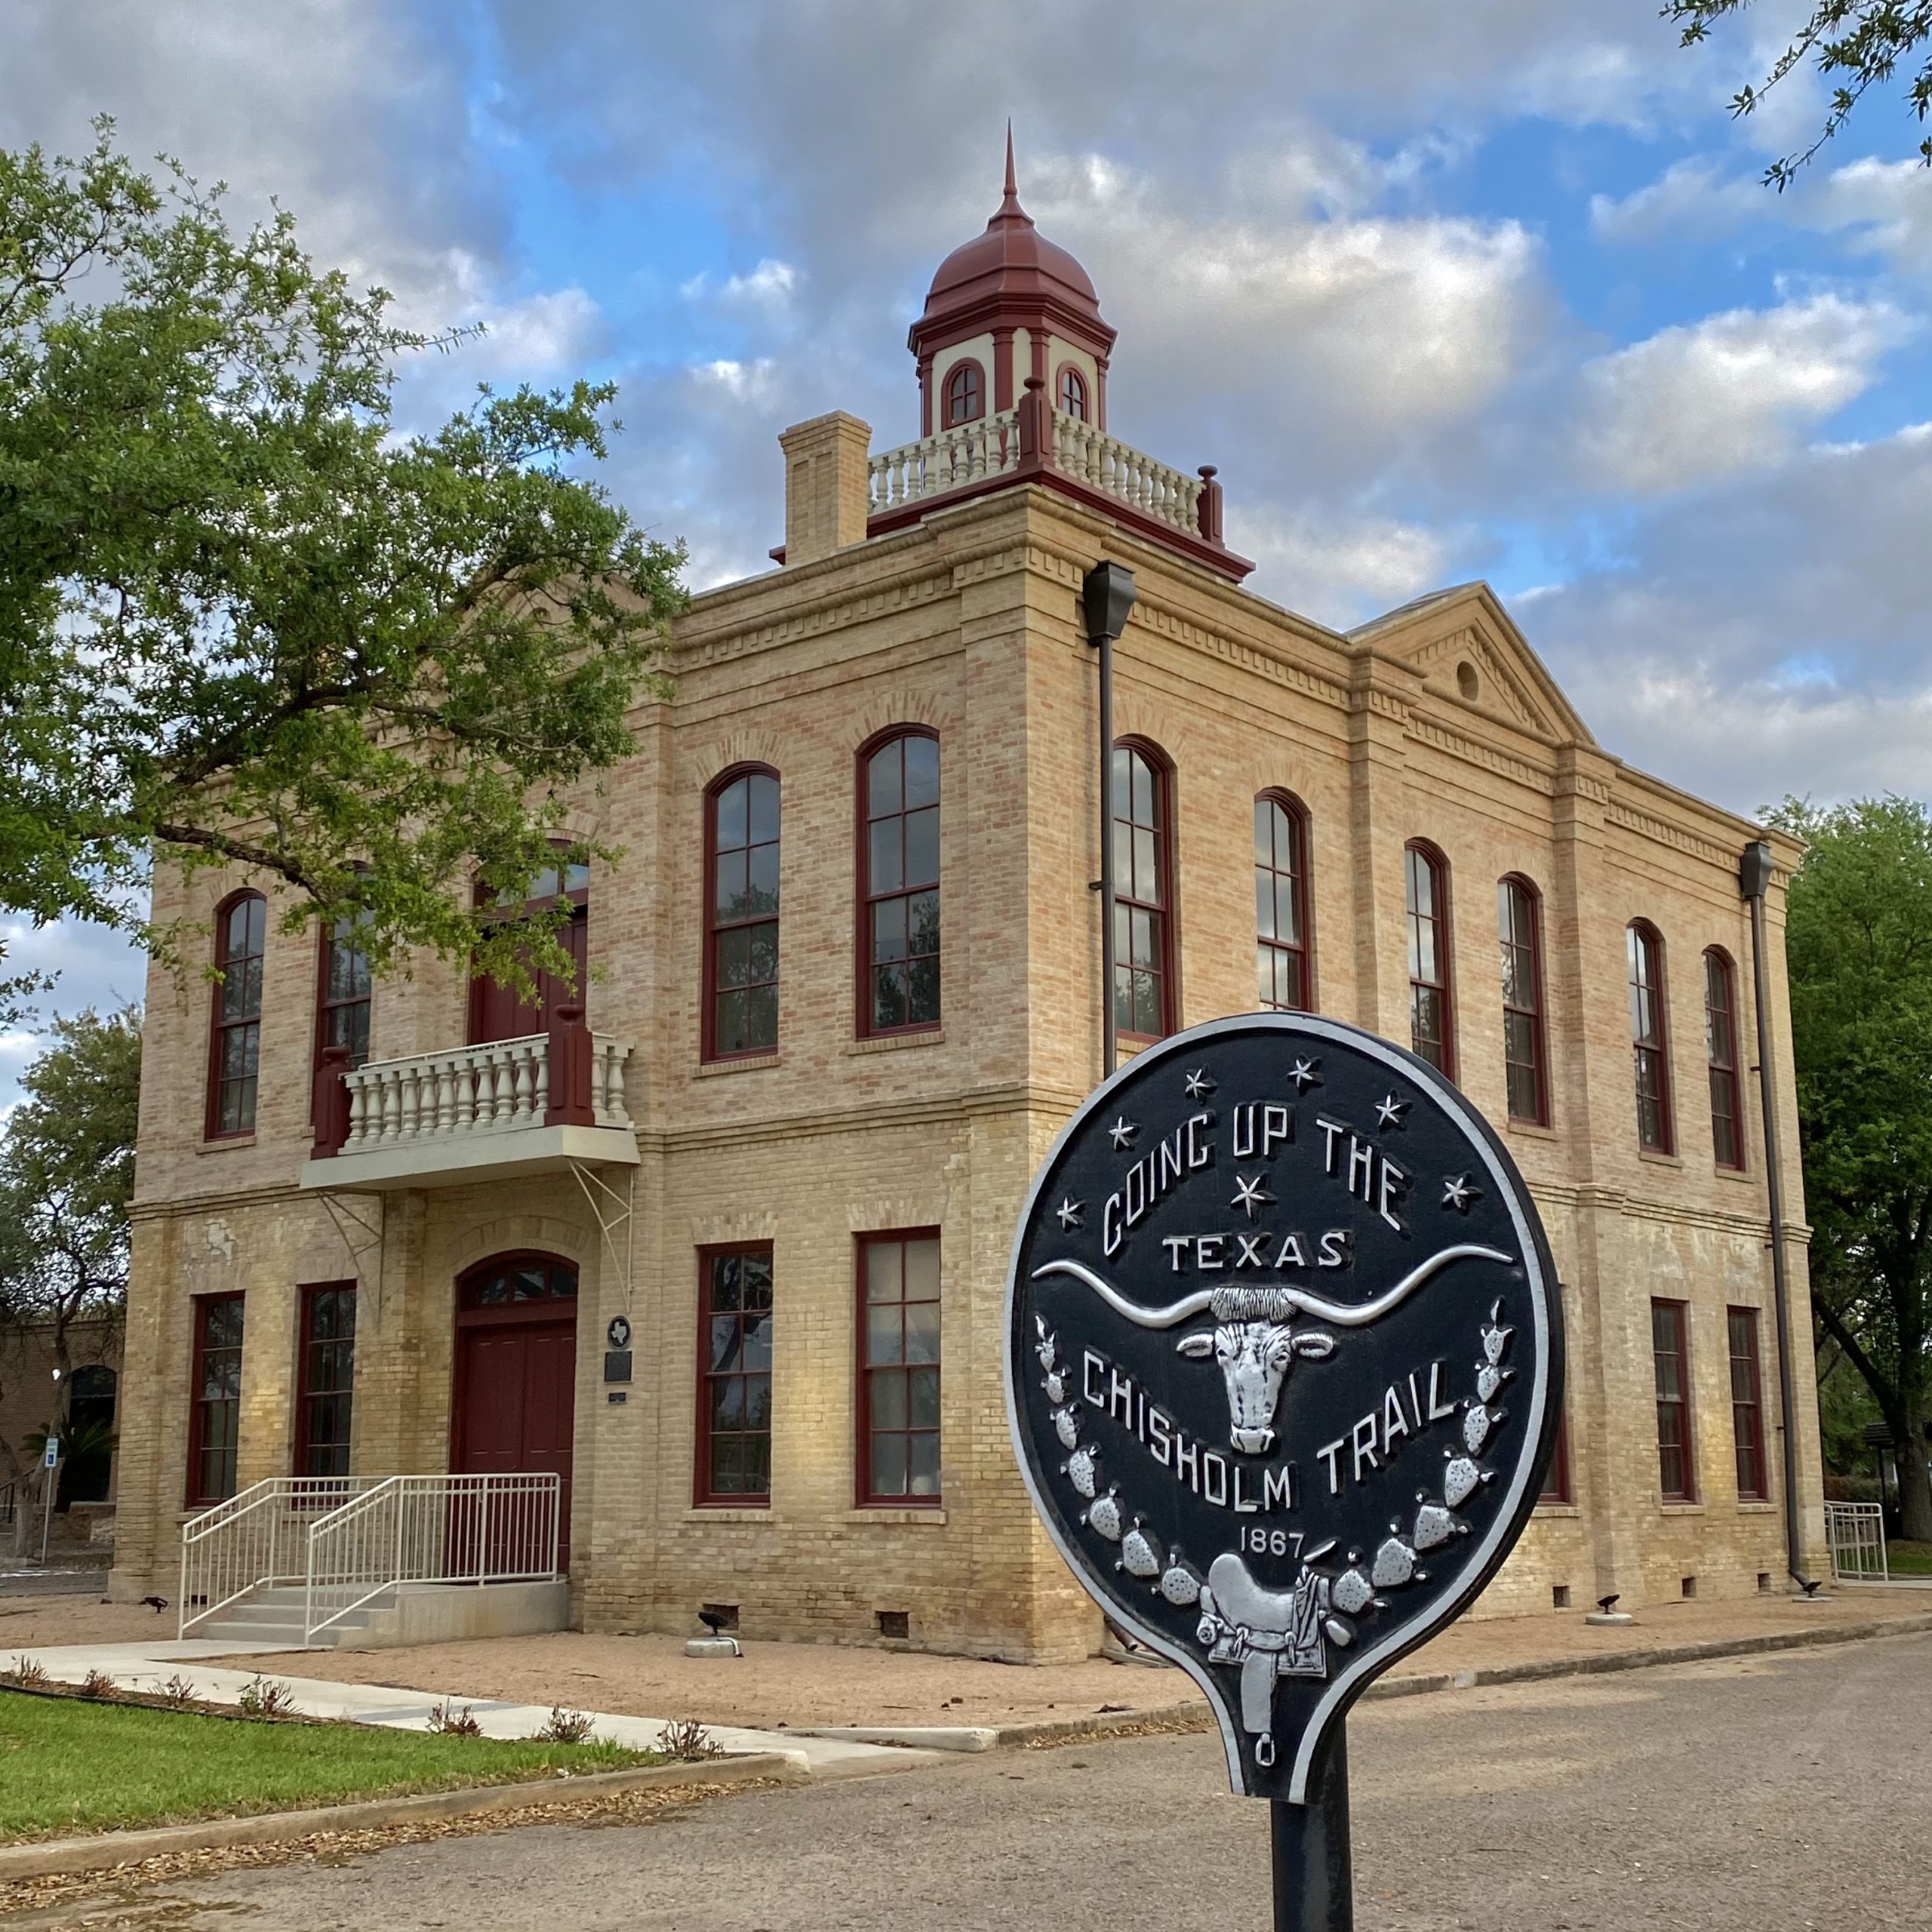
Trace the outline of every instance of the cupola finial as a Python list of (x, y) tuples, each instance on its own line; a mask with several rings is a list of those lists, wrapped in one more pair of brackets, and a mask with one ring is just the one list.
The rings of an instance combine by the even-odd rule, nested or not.
[(1001, 216), (1023, 214), (1017, 198), (1016, 174), (1011, 119), (1009, 116), (1007, 125), (1003, 200), (998, 213)]

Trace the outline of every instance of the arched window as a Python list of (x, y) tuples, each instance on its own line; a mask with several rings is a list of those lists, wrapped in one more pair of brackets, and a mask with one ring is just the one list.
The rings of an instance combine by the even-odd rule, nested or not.
[(1740, 1171), (1745, 1166), (1736, 1024), (1737, 1008), (1734, 971), (1730, 958), (1721, 949), (1713, 947), (1703, 955), (1706, 1032), (1715, 1159), (1719, 1166)]
[(1074, 365), (1063, 365), (1059, 374), (1057, 386), (1057, 406), (1061, 413), (1084, 422), (1088, 419), (1088, 387), (1084, 374)]
[(862, 750), (860, 760), (860, 1032), (868, 1035), (934, 1026), (940, 1023), (940, 768), (938, 739), (928, 731), (900, 731)]
[(349, 1067), (360, 1067), (369, 1057), (372, 992), (371, 974), (368, 960), (359, 943), (361, 930), (369, 924), (374, 915), (366, 909), (340, 918), (323, 936), (320, 948), (315, 1048), (318, 1066), (325, 1049), (340, 1046), (349, 1051)]
[(1627, 931), (1628, 974), (1638, 1142), (1643, 1150), (1666, 1154), (1672, 1152), (1662, 938), (1652, 927), (1640, 920), (1632, 923)]
[(775, 771), (759, 767), (737, 768), (715, 780), (706, 796), (706, 875), (709, 883), (705, 955), (704, 1055), (707, 1059), (773, 1051), (777, 1044), (780, 867), (780, 780)]
[(985, 412), (985, 389), (983, 373), (977, 361), (968, 359), (955, 364), (947, 374), (943, 427), (949, 428), (981, 418)]
[(217, 911), (215, 924), (215, 964), (219, 977), (214, 989), (207, 1132), (211, 1137), (249, 1132), (256, 1124), (266, 900), (252, 890), (233, 895)]
[(1411, 842), (1405, 851), (1405, 900), (1411, 992), (1412, 1051), (1449, 1078), (1454, 1078), (1447, 866), (1438, 853), (1421, 842)]
[(1498, 881), (1498, 913), (1503, 1015), (1507, 1113), (1510, 1119), (1544, 1126), (1549, 1120), (1544, 1023), (1540, 895), (1526, 879), (1511, 875)]
[(1115, 744), (1112, 761), (1112, 812), (1114, 844), (1115, 1024), (1118, 1034), (1151, 1041), (1174, 1030), (1176, 1022), (1170, 891), (1172, 848), (1168, 768), (1164, 756), (1149, 743), (1125, 740)]
[(1309, 952), (1306, 814), (1299, 801), (1286, 792), (1269, 792), (1255, 800), (1254, 861), (1257, 913), (1257, 1006), (1262, 1011), (1307, 1010), (1313, 1002)]

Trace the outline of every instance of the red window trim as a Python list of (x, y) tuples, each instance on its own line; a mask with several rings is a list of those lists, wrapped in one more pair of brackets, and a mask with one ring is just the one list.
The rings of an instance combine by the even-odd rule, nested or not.
[[(1659, 1416), (1660, 1493), (1661, 1500), (1667, 1503), (1694, 1502), (1698, 1500), (1694, 1421), (1694, 1396), (1689, 1343), (1688, 1304), (1682, 1300), (1664, 1297), (1652, 1297), (1654, 1362), (1657, 1352), (1654, 1327), (1657, 1311), (1668, 1310), (1675, 1324), (1675, 1355), (1678, 1363), (1681, 1392), (1674, 1404), (1681, 1411), (1681, 1451), (1684, 1487), (1675, 1491), (1663, 1488), (1662, 1475), (1663, 1436), (1660, 1412)], [(1665, 1404), (1663, 1397), (1657, 1398), (1660, 1413)]]
[(253, 1020), (257, 1027), (257, 1094), (255, 1109), (248, 1125), (226, 1130), (220, 1126), (221, 1048), (225, 1030), (249, 1023), (246, 1020), (223, 1023), (221, 1006), (224, 983), (218, 978), (211, 986), (207, 1080), (205, 1098), (205, 1139), (210, 1140), (240, 1138), (255, 1133), (260, 1106), (260, 1029), (266, 995), (266, 896), (254, 888), (242, 888), (223, 899), (214, 913), (214, 964), (218, 972), (225, 972), (229, 962), (226, 950), (226, 932), (230, 914), (244, 902), (255, 901), (263, 906), (262, 986)]
[(701, 889), (702, 959), (700, 1039), (701, 1060), (706, 1063), (767, 1057), (777, 1051), (777, 1044), (721, 1053), (716, 1047), (716, 989), (715, 985), (717, 925), (714, 900), (718, 802), (721, 794), (739, 780), (753, 776), (769, 777), (780, 789), (780, 846), (781, 875), (780, 906), (774, 922), (783, 918), (783, 780), (777, 768), (759, 761), (743, 761), (728, 768), (715, 776), (706, 788), (703, 802), (703, 872)]
[[(354, 1278), (300, 1284), (299, 1287), (295, 1426), (294, 1432), (294, 1473), (299, 1477), (308, 1475), (307, 1463), (311, 1445), (311, 1397), (315, 1393), (312, 1385), (312, 1312), (315, 1297), (322, 1293), (346, 1291), (358, 1298), (357, 1315), (360, 1318), (358, 1284)], [(349, 1398), (352, 1418), (354, 1397), (353, 1342), (352, 1338), (352, 1364)]]
[[(1536, 883), (1521, 873), (1505, 874), (1499, 881), (1499, 891), (1515, 889), (1524, 894), (1529, 915), (1531, 989), (1534, 1004), (1529, 1008), (1510, 1006), (1505, 990), (1505, 1105), (1508, 1119), (1522, 1124), (1547, 1128), (1551, 1115), (1543, 923), (1543, 896)], [(1527, 1014), (1531, 1021), (1536, 1080), (1536, 1112), (1531, 1115), (1518, 1115), (1509, 1109), (1506, 1032), (1506, 1017), (1512, 1014)], [(1507, 941), (1512, 936), (1506, 932), (1502, 937)]]
[[(1755, 1460), (1758, 1479), (1755, 1487), (1746, 1488), (1740, 1478), (1736, 1491), (1740, 1501), (1767, 1501), (1770, 1500), (1770, 1474), (1767, 1456), (1764, 1415), (1764, 1390), (1759, 1311), (1755, 1306), (1733, 1305), (1726, 1309), (1726, 1351), (1733, 1423), (1734, 1446), (1740, 1461), (1746, 1439), (1740, 1430), (1740, 1410), (1748, 1410), (1749, 1421), (1749, 1445)], [(1749, 1404), (1740, 1402), (1736, 1392), (1737, 1366), (1739, 1358), (1733, 1345), (1732, 1324), (1739, 1316), (1746, 1318), (1749, 1337), (1748, 1363), (1751, 1392)]]
[[(944, 887), (945, 778), (943, 754), (940, 765), (940, 875), (936, 886), (940, 900), (940, 1017), (885, 1029), (873, 1026), (871, 909), (875, 900), (870, 891), (868, 829), (868, 767), (870, 759), (894, 740), (920, 737), (940, 745), (940, 732), (927, 725), (905, 723), (891, 724), (868, 737), (856, 750), (854, 761), (854, 1011), (856, 1038), (900, 1038), (940, 1030), (944, 1020), (945, 903)], [(877, 894), (880, 900), (906, 896), (903, 890)]]
[[(321, 1116), (323, 1057), (328, 1044), (329, 1019), (333, 1011), (355, 1004), (368, 1005), (373, 1024), (373, 983), (370, 995), (365, 1000), (332, 1001), (329, 997), (330, 969), (332, 952), (337, 942), (332, 926), (324, 926), (318, 930), (316, 988), (312, 1027), (312, 1126), (318, 1124)], [(361, 1064), (351, 1057), (350, 1068)]]
[[(1627, 991), (1636, 989), (1633, 946), (1649, 948), (1654, 982), (1650, 990), (1656, 1023), (1655, 1043), (1638, 1040), (1632, 1023), (1632, 1096), (1640, 1151), (1669, 1156), (1675, 1155), (1673, 1096), (1671, 1075), (1667, 967), (1663, 938), (1654, 924), (1641, 918), (1631, 921), (1626, 928), (1626, 964)], [(1657, 1073), (1659, 1138), (1654, 1145), (1644, 1138), (1641, 1103), (1635, 1084), (1639, 1052), (1654, 1053)]]
[[(207, 1346), (207, 1312), (214, 1305), (231, 1303), (242, 1304), (243, 1317), (242, 1352), (245, 1364), (246, 1327), (245, 1291), (235, 1291), (191, 1297), (189, 1301), (192, 1343), (187, 1465), (184, 1478), (184, 1503), (190, 1509), (206, 1509), (229, 1499), (198, 1494), (205, 1444), (203, 1406), (200, 1392)], [(239, 1491), (239, 1398), (237, 1395), (237, 1468), (235, 1494)]]
[[(1177, 876), (1177, 814), (1176, 767), (1161, 745), (1140, 734), (1125, 734), (1115, 738), (1114, 749), (1137, 752), (1149, 764), (1155, 780), (1156, 808), (1160, 815), (1156, 856), (1164, 903), (1159, 907), (1134, 899), (1121, 890), (1118, 875), (1115, 881), (1116, 906), (1157, 911), (1161, 921), (1159, 968), (1162, 978), (1161, 1032), (1152, 1035), (1125, 1028), (1118, 1029), (1118, 1038), (1143, 1046), (1180, 1030), (1181, 1011)], [(1118, 821), (1112, 809), (1111, 761), (1109, 764), (1109, 829)], [(1116, 944), (1115, 971), (1123, 964)]]
[(1072, 414), (1065, 410), (1062, 398), (1065, 379), (1069, 374), (1075, 377), (1081, 386), (1083, 411), (1075, 419), (1094, 427), (1094, 382), (1083, 367), (1070, 360), (1063, 360), (1055, 370), (1052, 394), (1054, 409), (1060, 413)]
[(859, 1234), (854, 1241), (854, 1349), (857, 1438), (855, 1449), (855, 1505), (860, 1508), (902, 1509), (937, 1509), (944, 1507), (943, 1469), (944, 1335), (943, 1250), (942, 1246), (940, 1361), (942, 1475), (940, 1491), (931, 1496), (898, 1494), (880, 1496), (872, 1494), (870, 1379), (866, 1358), (866, 1255), (872, 1245), (888, 1243), (902, 1244), (919, 1240), (943, 1241), (940, 1227), (933, 1226), (880, 1230)]
[(1438, 981), (1418, 980), (1411, 974), (1412, 1045), (1414, 996), (1417, 989), (1438, 991), (1441, 995), (1442, 1064), (1438, 1070), (1451, 1083), (1457, 1078), (1457, 1019), (1454, 963), (1454, 923), (1450, 863), (1440, 848), (1425, 838), (1409, 840), (1404, 847), (1404, 942), (1407, 948), (1410, 921), (1414, 917), (1409, 906), (1408, 859), (1413, 854), (1422, 859), (1431, 872), (1438, 909), (1433, 917), (1438, 932), (1438, 952), (1441, 977)]
[(1568, 1506), (1575, 1503), (1567, 1408), (1559, 1417), (1556, 1438), (1537, 1500), (1540, 1504)]
[(454, 1279), (454, 1312), (456, 1327), (512, 1325), (519, 1323), (576, 1321), (579, 1297), (546, 1296), (543, 1299), (471, 1308), (463, 1306), (464, 1292), (470, 1281), (480, 1275), (534, 1263), (567, 1270), (577, 1276), (580, 1296), (583, 1269), (579, 1262), (567, 1255), (549, 1251), (511, 1249), (493, 1253), (462, 1270)]
[[(694, 1356), (694, 1456), (692, 1476), (693, 1506), (698, 1508), (770, 1509), (772, 1501), (771, 1484), (773, 1472), (768, 1468), (768, 1489), (762, 1495), (741, 1491), (716, 1494), (709, 1491), (711, 1434), (709, 1399), (709, 1272), (712, 1260), (722, 1254), (761, 1255), (773, 1263), (774, 1324), (777, 1292), (774, 1247), (771, 1240), (703, 1244), (697, 1248), (697, 1343)], [(767, 1428), (768, 1444), (773, 1432)]]
[(1312, 852), (1312, 817), (1307, 807), (1297, 795), (1282, 787), (1266, 787), (1257, 795), (1255, 803), (1277, 804), (1285, 811), (1294, 826), (1299, 866), (1294, 876), (1296, 921), (1302, 940), (1294, 946), (1257, 934), (1257, 947), (1300, 955), (1303, 998), (1299, 1011), (1317, 1011), (1314, 936), (1310, 872)]
[[(586, 999), (589, 957), (588, 925), (589, 884), (588, 876), (583, 888), (531, 897), (518, 906), (494, 906), (491, 903), (495, 895), (480, 879), (473, 886), (475, 903), (488, 918), (515, 920), (554, 909), (560, 902), (572, 907), (570, 926), (582, 925), (585, 930), (583, 951), (585, 964), (571, 996), (580, 1004)], [(472, 969), (467, 975), (466, 1021), (466, 1039), (470, 1044), (488, 1044), (478, 1040), (484, 1017), (484, 1004), (491, 983)], [(568, 862), (564, 856), (571, 848), (570, 841), (556, 841), (552, 843), (561, 886)], [(582, 863), (588, 874), (589, 860)], [(559, 943), (570, 948), (559, 934)]]
[[(1711, 1077), (1713, 1118), (1713, 1153), (1716, 1164), (1728, 1171), (1744, 1172), (1747, 1168), (1742, 1087), (1739, 1067), (1737, 994), (1739, 982), (1734, 961), (1722, 947), (1712, 946), (1704, 952), (1708, 1071)], [(1709, 998), (1709, 969), (1713, 964), (1719, 968), (1724, 982), (1726, 1004), (1723, 1014), (1727, 1064), (1721, 1066), (1709, 1055), (1709, 1036), (1713, 1011)], [(1735, 1159), (1725, 1160), (1718, 1149), (1715, 1127), (1716, 1082), (1721, 1078), (1728, 1085)]]
[[(942, 428), (946, 429), (984, 420), (987, 414), (988, 392), (986, 371), (977, 357), (962, 357), (947, 366), (941, 386)], [(955, 383), (961, 372), (969, 370), (974, 373), (977, 406), (970, 414), (955, 415), (952, 395)]]

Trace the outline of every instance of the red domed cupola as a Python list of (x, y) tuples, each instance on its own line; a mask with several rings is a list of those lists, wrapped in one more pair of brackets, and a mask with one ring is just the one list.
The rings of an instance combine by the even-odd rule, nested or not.
[(1016, 405), (1029, 376), (1040, 378), (1055, 409), (1105, 429), (1106, 367), (1116, 333), (1102, 318), (1092, 281), (1072, 255), (1041, 235), (1017, 198), (1011, 132), (1008, 126), (1004, 198), (983, 233), (949, 254), (932, 278), (923, 313), (909, 332), (908, 346), (918, 359), (921, 401), (921, 434), (928, 435)]

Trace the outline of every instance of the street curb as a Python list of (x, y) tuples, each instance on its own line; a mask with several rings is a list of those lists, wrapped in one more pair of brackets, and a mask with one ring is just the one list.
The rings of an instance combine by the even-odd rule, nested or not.
[(771, 1752), (543, 1780), (407, 1795), (294, 1811), (275, 1812), (0, 1847), (0, 1883), (114, 1868), (165, 1854), (300, 1838), (318, 1834), (376, 1829), (422, 1820), (463, 1817), (532, 1806), (590, 1803), (600, 1798), (640, 1789), (672, 1789), (765, 1779), (801, 1783), (807, 1777), (789, 1754)]
[[(1808, 1648), (1932, 1631), (1932, 1613), (1733, 1638), (1714, 1638), (1590, 1656), (1451, 1671), (1414, 1673), (1378, 1679), (1364, 1692), (1361, 1701), (1375, 1701), (1459, 1690), (1666, 1666), (1727, 1657)], [(795, 1734), (965, 1753), (1087, 1739), (1101, 1740), (1146, 1730), (1198, 1730), (1213, 1728), (1214, 1715), (1203, 1702), (1195, 1700), (1106, 1715), (1001, 1726), (800, 1728)]]

